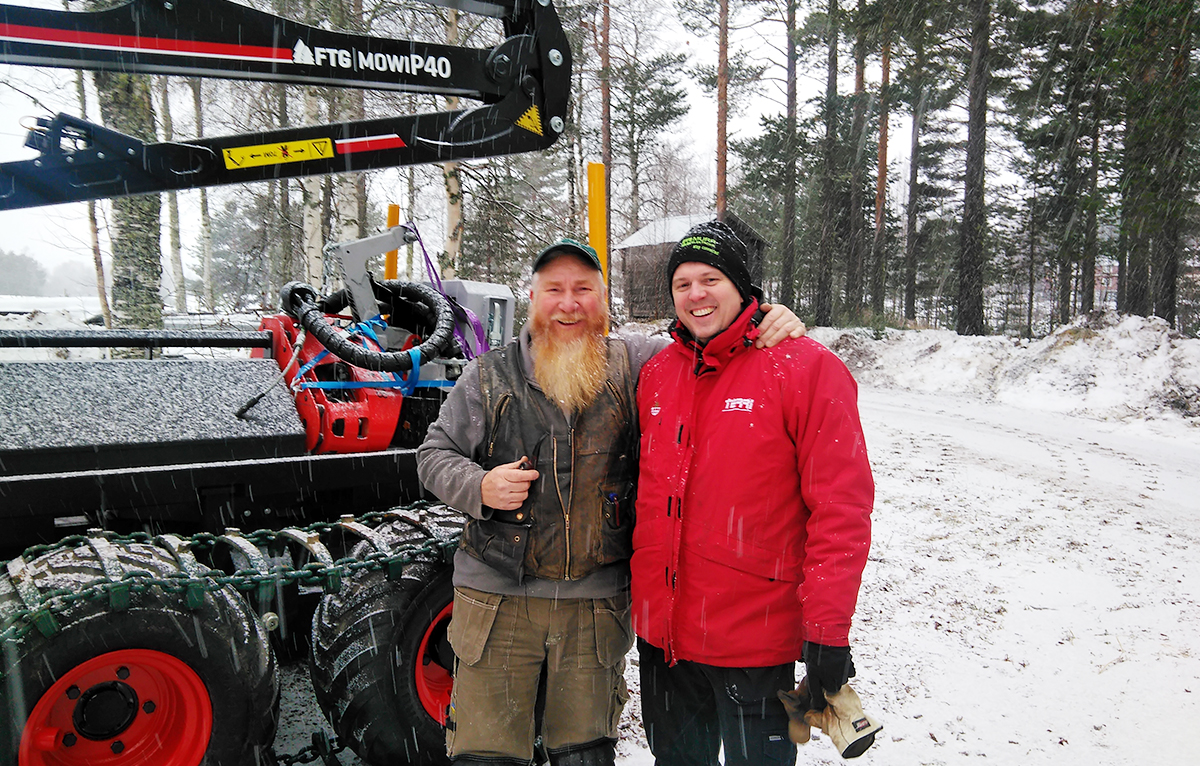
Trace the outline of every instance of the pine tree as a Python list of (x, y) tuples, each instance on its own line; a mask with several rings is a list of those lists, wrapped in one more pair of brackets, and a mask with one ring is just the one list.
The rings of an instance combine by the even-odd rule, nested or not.
[[(115, 326), (130, 328), (158, 328), (162, 326), (162, 303), (159, 291), (161, 277), (160, 216), (162, 203), (156, 194), (113, 199), (110, 238), (112, 245), (112, 307)], [(117, 72), (98, 72), (94, 75), (101, 114), (107, 126), (149, 143), (156, 141), (153, 96), (150, 77)]]
[(968, 77), (968, 130), (961, 244), (957, 267), (958, 277), (956, 331), (962, 335), (983, 335), (986, 331), (983, 300), (986, 260), (985, 239), (987, 227), (984, 193), (985, 177), (986, 125), (989, 66), (991, 0), (969, 0), (971, 24), (971, 61)]

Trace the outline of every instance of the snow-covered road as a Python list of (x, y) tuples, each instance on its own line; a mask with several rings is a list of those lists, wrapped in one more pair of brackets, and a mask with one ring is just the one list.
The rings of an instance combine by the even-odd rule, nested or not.
[[(852, 637), (859, 670), (856, 688), (885, 721), (886, 730), (867, 760), (882, 764), (956, 764), (974, 759), (1001, 764), (1196, 764), (1200, 747), (1200, 728), (1191, 724), (1200, 708), (1200, 563), (1192, 552), (1200, 532), (1200, 430), (1178, 421), (1098, 421), (987, 403), (971, 398), (862, 387), (861, 410), (878, 485), (873, 545)], [(816, 762), (834, 762), (824, 742)]]
[[(893, 766), (974, 763), (1020, 766), (1124, 766), (1143, 763), (1184, 766), (1200, 763), (1200, 624), (1200, 560), (1193, 552), (1200, 537), (1200, 429), (1178, 420), (1102, 421), (981, 402), (978, 398), (862, 386), (860, 404), (877, 483), (872, 555), (866, 571), (852, 641), (859, 675), (853, 684), (886, 728), (859, 763)], [(626, 711), (619, 763), (625, 766), (652, 764), (637, 718), (636, 671), (632, 654), (628, 677), (636, 695)], [(306, 727), (282, 729), (278, 750), (294, 753), (319, 721), (313, 707), (287, 714), (308, 713)], [(799, 764), (841, 763), (827, 739), (801, 747)], [(344, 765), (360, 763), (343, 753)]]

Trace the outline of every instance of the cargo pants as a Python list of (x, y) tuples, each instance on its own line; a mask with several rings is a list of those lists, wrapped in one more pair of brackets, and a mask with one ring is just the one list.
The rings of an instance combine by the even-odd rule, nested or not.
[(493, 594), (456, 586), (449, 639), (456, 655), (455, 675), (447, 734), (448, 756), (529, 762), (534, 756), (535, 714), (540, 680), (545, 672), (545, 700), (540, 732), (544, 746), (551, 755), (617, 739), (619, 718), (629, 695), (623, 675), (625, 657), (632, 645), (629, 592), (608, 599), (553, 599)]

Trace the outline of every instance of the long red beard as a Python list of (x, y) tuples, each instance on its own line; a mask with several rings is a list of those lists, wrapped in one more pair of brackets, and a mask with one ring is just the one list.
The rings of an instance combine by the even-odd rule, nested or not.
[(533, 341), (533, 360), (535, 377), (547, 398), (556, 403), (566, 412), (581, 411), (593, 401), (603, 385), (607, 375), (607, 348), (603, 333), (607, 326), (607, 311), (603, 315), (585, 319), (587, 332), (580, 337), (570, 340), (559, 339), (551, 332), (550, 323), (554, 317), (532, 317), (530, 330)]

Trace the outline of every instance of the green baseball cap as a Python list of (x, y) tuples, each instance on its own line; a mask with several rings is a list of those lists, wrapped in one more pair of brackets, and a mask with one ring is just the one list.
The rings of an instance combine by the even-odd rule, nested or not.
[(602, 271), (601, 263), (595, 250), (591, 247), (583, 244), (573, 239), (564, 237), (557, 240), (542, 250), (537, 256), (533, 265), (533, 272), (535, 273), (555, 257), (561, 254), (568, 254), (576, 256), (597, 270)]

